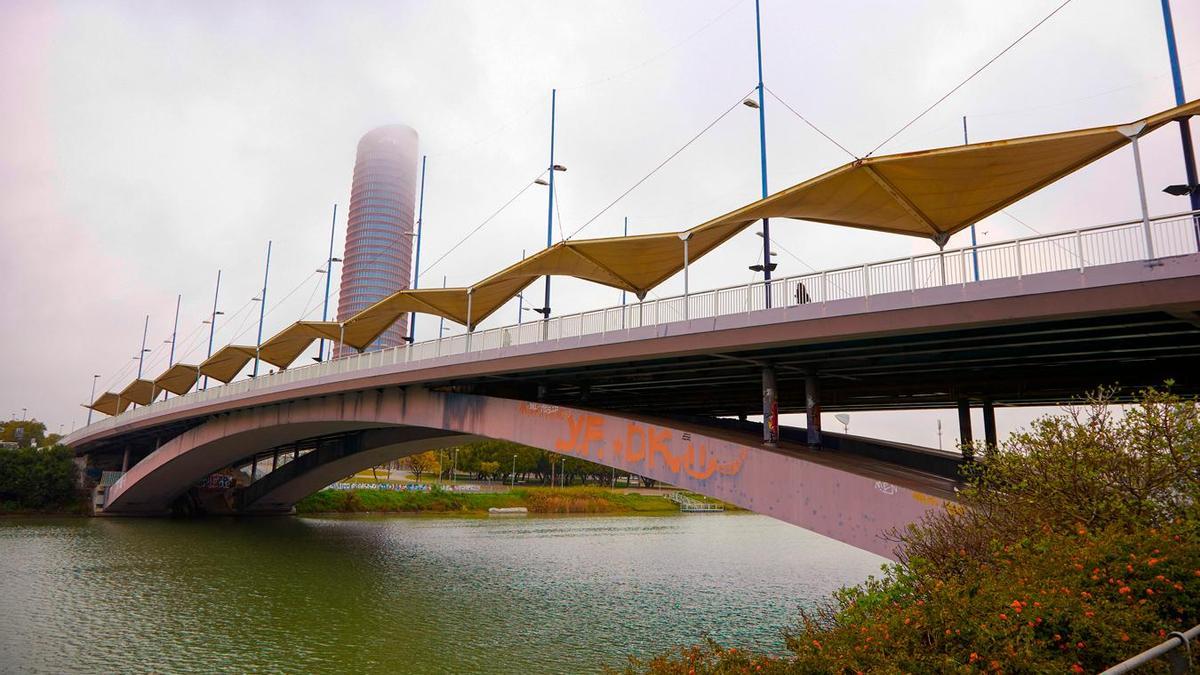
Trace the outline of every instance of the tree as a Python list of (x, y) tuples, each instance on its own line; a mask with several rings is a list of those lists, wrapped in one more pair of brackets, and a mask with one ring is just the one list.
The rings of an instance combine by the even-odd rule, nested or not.
[(420, 481), (422, 475), (440, 470), (439, 460), (436, 451), (429, 451), (407, 456), (400, 460), (400, 465), (405, 471), (409, 472), (416, 481)]
[(23, 447), (41, 447), (55, 444), (46, 442), (46, 429), (45, 424), (34, 419), (28, 420), (17, 420), (13, 419), (3, 423), (0, 427), (0, 441), (14, 442)]
[(43, 509), (67, 505), (77, 498), (77, 470), (72, 449), (65, 446), (55, 446), (50, 448), (23, 447), (19, 448), (0, 448), (0, 504), (7, 504), (9, 508)]

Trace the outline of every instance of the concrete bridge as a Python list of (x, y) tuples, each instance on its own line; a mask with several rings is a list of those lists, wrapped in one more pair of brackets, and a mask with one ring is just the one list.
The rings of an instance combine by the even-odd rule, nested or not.
[[(483, 437), (508, 440), (588, 459), (710, 495), (888, 556), (892, 547), (879, 536), (952, 499), (957, 456), (821, 432), (820, 411), (959, 406), (963, 438), (971, 439), (970, 406), (983, 406), (986, 441), (995, 442), (994, 406), (1054, 404), (1100, 384), (1143, 386), (1173, 379), (1182, 393), (1198, 393), (1193, 367), (1200, 356), (1200, 266), (1194, 219), (1187, 214), (1151, 222), (1156, 257), (1148, 261), (1140, 247), (1141, 221), (1005, 242), (634, 304), (458, 336), (283, 371), (154, 403), (87, 426), (65, 440), (96, 466), (126, 472), (107, 492), (105, 513), (162, 514), (212, 472), (272, 457), (274, 469), (242, 491), (229, 507), (246, 513), (287, 511), (296, 500), (345, 475), (408, 454)], [(773, 444), (730, 418), (765, 412), (807, 412), (809, 423), (799, 439), (785, 434)], [(979, 260), (979, 281), (969, 272)]]

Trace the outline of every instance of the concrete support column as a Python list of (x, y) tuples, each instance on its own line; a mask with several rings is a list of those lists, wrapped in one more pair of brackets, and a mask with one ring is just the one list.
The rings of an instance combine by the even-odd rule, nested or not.
[(762, 370), (763, 418), (763, 444), (769, 447), (775, 447), (778, 443), (779, 436), (778, 415), (778, 395), (775, 371), (771, 366), (764, 366)]
[(821, 414), (821, 408), (819, 382), (816, 374), (806, 375), (805, 386), (806, 419), (807, 441), (808, 445), (818, 447), (822, 445)]
[(278, 469), (279, 453), (278, 448), (273, 452), (272, 465), (272, 472)]
[(258, 460), (257, 456), (252, 456), (251, 463), (251, 482), (253, 483), (257, 478), (257, 468)]
[(958, 411), (960, 445), (960, 449), (965, 458), (970, 458), (973, 454), (973, 438), (971, 425), (970, 404), (970, 400), (964, 397), (958, 399), (957, 407)]
[(126, 447), (124, 450), (121, 469), (122, 473), (126, 472), (129, 468), (130, 454), (130, 448)]
[(983, 420), (984, 424), (985, 445), (988, 452), (994, 451), (998, 446), (997, 430), (996, 428), (994, 404), (990, 399), (984, 399), (982, 403)]

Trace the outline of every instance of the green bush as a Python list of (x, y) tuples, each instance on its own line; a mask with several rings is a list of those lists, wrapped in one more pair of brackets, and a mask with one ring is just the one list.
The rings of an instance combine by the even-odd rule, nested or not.
[(1200, 420), (1197, 403), (1152, 389), (1122, 415), (1114, 413), (1110, 391), (1101, 391), (1082, 406), (1036, 421), (1028, 431), (1015, 434), (967, 471), (959, 503), (892, 535), (902, 553), (898, 564), (887, 567), (883, 576), (846, 589), (784, 630), (789, 657), (776, 660), (729, 650), (710, 642), (630, 665), (629, 672), (688, 673), (777, 672), (815, 673), (894, 672), (1090, 672), (1102, 670), (1164, 640), (1168, 633), (1200, 624)]
[(64, 446), (55, 446), (50, 448), (0, 448), (0, 510), (9, 511), (55, 509), (76, 504), (79, 499), (77, 488), (77, 471), (72, 450)]

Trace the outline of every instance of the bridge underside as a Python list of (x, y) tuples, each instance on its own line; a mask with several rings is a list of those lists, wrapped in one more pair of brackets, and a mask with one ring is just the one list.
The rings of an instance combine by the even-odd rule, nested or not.
[(449, 388), (498, 396), (532, 398), (559, 403), (588, 405), (589, 401), (603, 401), (606, 409), (722, 416), (761, 414), (762, 367), (770, 363), (777, 373), (780, 413), (805, 412), (805, 378), (814, 373), (820, 381), (822, 407), (827, 411), (949, 408), (962, 398), (991, 400), (1000, 405), (1058, 405), (1099, 386), (1121, 385), (1128, 396), (1134, 389), (1174, 380), (1179, 393), (1200, 394), (1200, 380), (1189, 376), (1200, 358), (1200, 316), (1191, 311), (1156, 311), (937, 331), (923, 331), (887, 336), (703, 353), (639, 361), (567, 366), (515, 373), (459, 378), (438, 383)]
[[(209, 474), (270, 450), (307, 445), (307, 451), (241, 490), (230, 506), (241, 512), (286, 512), (298, 499), (346, 475), (405, 455), (485, 437), (512, 441), (594, 461), (743, 506), (885, 556), (892, 555), (892, 544), (881, 537), (892, 528), (901, 528), (953, 496), (954, 480), (936, 474), (952, 474), (956, 463), (946, 455), (918, 456), (907, 462), (881, 462), (859, 454), (813, 451), (785, 440), (778, 449), (766, 449), (741, 431), (487, 397), (397, 387), (247, 409), (216, 417), (175, 437), (137, 463), (109, 490), (106, 514), (161, 514)], [(845, 447), (866, 441), (844, 438)]]

